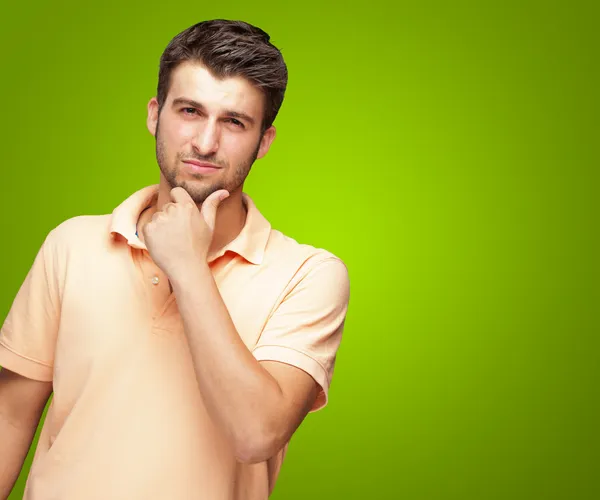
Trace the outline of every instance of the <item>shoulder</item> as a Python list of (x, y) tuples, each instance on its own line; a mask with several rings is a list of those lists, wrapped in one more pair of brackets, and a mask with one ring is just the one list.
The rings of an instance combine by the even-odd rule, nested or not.
[(64, 221), (49, 231), (44, 246), (54, 251), (67, 251), (75, 248), (88, 246), (92, 244), (97, 244), (103, 241), (109, 241), (110, 237), (110, 224), (111, 216), (107, 214), (105, 215), (83, 215), (70, 218)]
[(338, 256), (326, 249), (299, 242), (277, 230), (272, 229), (265, 253), (265, 261), (270, 262), (287, 262), (296, 267), (295, 276), (292, 285), (296, 285), (301, 282), (310, 283), (311, 288), (316, 287), (334, 288), (346, 295), (349, 291), (349, 272), (346, 263)]
[(339, 265), (346, 266), (342, 259), (328, 250), (311, 245), (299, 242), (292, 238), (275, 229), (272, 229), (266, 248), (265, 253), (266, 258), (270, 261), (275, 260), (284, 260), (292, 258), (299, 258), (303, 260), (303, 264), (306, 264), (311, 267), (325, 261), (335, 261)]

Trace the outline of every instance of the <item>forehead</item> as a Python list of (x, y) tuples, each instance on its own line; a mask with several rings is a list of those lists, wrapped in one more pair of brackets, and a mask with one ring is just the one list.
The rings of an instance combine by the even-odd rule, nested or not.
[(171, 101), (177, 98), (185, 98), (197, 101), (208, 107), (242, 111), (255, 117), (262, 116), (264, 101), (263, 93), (244, 78), (239, 76), (218, 79), (207, 69), (201, 64), (190, 62), (183, 62), (172, 72), (167, 101)]

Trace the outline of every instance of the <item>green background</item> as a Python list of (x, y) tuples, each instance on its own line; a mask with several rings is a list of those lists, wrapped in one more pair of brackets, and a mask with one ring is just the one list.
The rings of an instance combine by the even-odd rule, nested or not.
[[(256, 163), (245, 188), (274, 227), (300, 241), (328, 249), (348, 263), (351, 280), (351, 303), (327, 409), (309, 416), (294, 437), (273, 498), (282, 499), (591, 499), (600, 498), (598, 229), (599, 85), (599, 16), (593, 2), (339, 2), (224, 2), (218, 7), (205, 2), (107, 2), (98, 3), (16, 2), (1, 7), (2, 76), (0, 80), (2, 173), (0, 320), (4, 317), (46, 233), (69, 216), (108, 213), (135, 190), (158, 181), (153, 139), (145, 127), (146, 103), (155, 93), (159, 55), (174, 35), (197, 21), (216, 17), (242, 19), (264, 28), (284, 54), (290, 71), (289, 89), (278, 120), (278, 137), (266, 158)], [(22, 496), (25, 469), (10, 500)]]

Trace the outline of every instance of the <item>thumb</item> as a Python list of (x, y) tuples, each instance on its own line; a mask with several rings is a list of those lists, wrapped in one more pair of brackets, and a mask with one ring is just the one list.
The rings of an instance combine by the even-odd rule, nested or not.
[(217, 210), (221, 202), (229, 196), (229, 192), (225, 190), (220, 190), (213, 193), (209, 196), (206, 199), (203, 203), (201, 209), (201, 213), (210, 229), (214, 231)]

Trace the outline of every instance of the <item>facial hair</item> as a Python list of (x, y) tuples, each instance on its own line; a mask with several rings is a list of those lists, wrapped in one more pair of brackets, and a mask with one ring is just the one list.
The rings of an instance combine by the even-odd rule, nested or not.
[[(216, 180), (209, 184), (204, 182), (200, 185), (183, 180), (178, 179), (179, 170), (177, 166), (184, 160), (193, 160), (209, 162), (215, 164), (224, 169), (229, 169), (230, 165), (226, 161), (218, 159), (215, 155), (200, 155), (196, 153), (188, 154), (178, 153), (170, 166), (165, 145), (160, 136), (160, 117), (157, 123), (156, 142), (156, 154), (157, 162), (162, 173), (171, 188), (182, 187), (188, 192), (195, 203), (199, 205), (203, 203), (210, 194), (222, 189), (226, 189), (230, 193), (240, 187), (244, 182), (250, 171), (253, 164), (257, 158), (262, 137), (258, 141), (254, 151), (248, 158), (234, 166), (234, 176), (230, 179), (222, 179)], [(190, 175), (199, 180), (207, 179), (211, 177), (196, 173)]]

